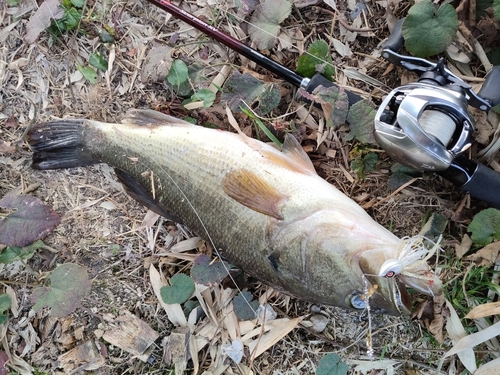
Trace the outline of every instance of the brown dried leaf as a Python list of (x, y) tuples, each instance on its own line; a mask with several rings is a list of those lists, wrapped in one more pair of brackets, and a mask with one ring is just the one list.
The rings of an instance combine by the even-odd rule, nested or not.
[(483, 305), (479, 305), (477, 306), (468, 313), (465, 317), (465, 318), (470, 319), (476, 319), (484, 317), (489, 316), (500, 314), (500, 302), (491, 302), (493, 303), (488, 303)]
[(487, 245), (480, 250), (473, 254), (463, 259), (472, 261), (479, 266), (484, 266), (489, 265), (493, 263), (497, 260), (500, 250), (500, 242), (494, 242)]
[(60, 0), (46, 0), (41, 4), (39, 8), (35, 13), (31, 15), (30, 19), (26, 27), (27, 33), (25, 37), (25, 41), (29, 44), (34, 43), (39, 36), (40, 33), (50, 26), (52, 19), (58, 20), (64, 16), (64, 12), (60, 6)]

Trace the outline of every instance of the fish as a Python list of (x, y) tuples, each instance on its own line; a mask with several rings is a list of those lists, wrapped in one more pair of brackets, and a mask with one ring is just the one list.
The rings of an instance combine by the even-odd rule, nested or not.
[(412, 303), (407, 286), (430, 296), (442, 294), (442, 284), (426, 262), (437, 246), (430, 248), (423, 237), (399, 238), (377, 222), (359, 205), (317, 174), (311, 160), (293, 135), (287, 133), (281, 149), (243, 134), (198, 126), (168, 115), (148, 109), (130, 109), (120, 123), (107, 123), (86, 119), (64, 119), (36, 124), (27, 132), (27, 141), (33, 152), (32, 167), (41, 170), (78, 167), (104, 162), (114, 168), (117, 176), (131, 196), (152, 210), (169, 219), (183, 224), (211, 243), (223, 259), (279, 291), (305, 301), (318, 304), (391, 315), (409, 315)]

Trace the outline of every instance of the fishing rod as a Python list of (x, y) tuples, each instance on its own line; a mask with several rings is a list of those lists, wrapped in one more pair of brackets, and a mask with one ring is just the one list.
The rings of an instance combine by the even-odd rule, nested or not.
[[(397, 53), (403, 43), (402, 28), (403, 18), (397, 22), (382, 51), (382, 56), (391, 63), (417, 73), (420, 77), (419, 81), (396, 88), (386, 98), (378, 109), (375, 119), (374, 135), (380, 146), (397, 162), (421, 171), (431, 171), (437, 173), (471, 195), (500, 209), (500, 173), (470, 159), (465, 156), (465, 152), (472, 144), (475, 127), (474, 120), (468, 109), (468, 104), (486, 112), (500, 102), (500, 67), (496, 66), (487, 75), (481, 90), (476, 94), (469, 85), (446, 68), (443, 58), (437, 64), (424, 59), (401, 55)], [(311, 94), (318, 86), (328, 87), (337, 86), (320, 74), (316, 74), (310, 79), (302, 76), (225, 33), (166, 0), (147, 0), (164, 10), (287, 81), (297, 87), (303, 88)], [(360, 100), (360, 96), (346, 90), (350, 106)]]
[[(328, 87), (337, 86), (319, 73), (310, 78), (304, 77), (283, 65), (266, 56), (235, 38), (212, 26), (167, 0), (147, 0), (152, 4), (162, 9), (207, 35), (221, 43), (232, 50), (238, 53), (285, 80), (296, 87), (305, 89), (308, 93), (312, 93), (318, 86)], [(348, 97), (349, 103), (351, 105), (361, 100), (360, 96), (349, 91), (345, 90)]]

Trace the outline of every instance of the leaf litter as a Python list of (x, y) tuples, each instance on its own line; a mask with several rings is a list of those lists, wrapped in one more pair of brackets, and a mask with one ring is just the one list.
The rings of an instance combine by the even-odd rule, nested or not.
[[(120, 308), (131, 311), (158, 332), (172, 332), (170, 324), (186, 327), (201, 309), (209, 321), (204, 325), (196, 325), (196, 333), (183, 337), (192, 357), (212, 358), (213, 369), (235, 371), (224, 359), (232, 352), (239, 353), (238, 336), (246, 349), (252, 348), (252, 356), (243, 356), (240, 368), (242, 373), (251, 366), (254, 372), (287, 371), (314, 373), (316, 365), (326, 352), (335, 350), (344, 358), (357, 360), (359, 351), (350, 352), (347, 348), (352, 345), (363, 350), (366, 321), (348, 312), (327, 308), (336, 323), (329, 325), (319, 340), (301, 330), (293, 330), (312, 307), (254, 283), (250, 291), (264, 307), (268, 301), (281, 312), (272, 325), (259, 326), (259, 321), (239, 321), (231, 304), (239, 290), (197, 285), (193, 297), (200, 304), (186, 317), (181, 305), (171, 305), (173, 323), (167, 319), (165, 306), (141, 280), (157, 265), (157, 279), (187, 271), (196, 257), (190, 251), (172, 254), (161, 240), (170, 234), (162, 227), (138, 230), (144, 216), (143, 209), (113, 187), (114, 181), (102, 174), (103, 167), (46, 173), (35, 173), (26, 168), (28, 153), (16, 151), (0, 156), (0, 194), (36, 181), (43, 185), (34, 193), (57, 212), (65, 215), (62, 223), (45, 241), (47, 247), (59, 250), (55, 255), (42, 248), (24, 260), (35, 270), (52, 271), (56, 263), (75, 262), (87, 267), (93, 282), (93, 292), (112, 309), (82, 301), (99, 317)], [(167, 75), (159, 69), (154, 82), (140, 75), (142, 60), (152, 48), (154, 40), (177, 33), (177, 42), (164, 51), (165, 55), (172, 53), (198, 58), (199, 44), (185, 43), (200, 38), (200, 33), (171, 18), (165, 26), (165, 14), (150, 6), (139, 4), (132, 9), (127, 7), (114, 19), (109, 18), (103, 23), (115, 28), (119, 36), (120, 51), (114, 64), (110, 64), (112, 83), (104, 84), (105, 72), (96, 72), (97, 85), (91, 85), (78, 75), (77, 64), (95, 52), (89, 37), (62, 36), (64, 43), (48, 46), (48, 37), (42, 32), (39, 36), (39, 45), (16, 47), (26, 31), (26, 23), (11, 20), (31, 10), (22, 1), (19, 7), (7, 7), (0, 30), (8, 49), (1, 52), (9, 62), (14, 61), (17, 54), (30, 60), (30, 64), (11, 70), (0, 70), (0, 77), (4, 92), (23, 94), (6, 96), (0, 119), (14, 118), (20, 128), (1, 132), (3, 141), (15, 144), (30, 121), (59, 117), (69, 114), (104, 120), (118, 120), (128, 107), (169, 108), (170, 113), (181, 117), (186, 115), (175, 102), (167, 103), (162, 78)], [(386, 186), (390, 161), (384, 157), (378, 164), (378, 168), (359, 181), (349, 168), (348, 145), (340, 135), (346, 131), (329, 131), (323, 143), (330, 153), (312, 153), (313, 162), (322, 175), (349, 195), (362, 198), (360, 204), (390, 196), (371, 211), (377, 221), (387, 224), (400, 236), (420, 230), (416, 223), (422, 222), (428, 207), (434, 207), (451, 217), (458, 217), (463, 222), (471, 219), (470, 205), (464, 210), (452, 203), (460, 201), (460, 194), (438, 181), (428, 178), (420, 179), (393, 196)], [(86, 339), (101, 339), (105, 326), (97, 327), (92, 317), (72, 313), (73, 319), (51, 317), (48, 309), (42, 308), (34, 315), (27, 315), (32, 305), (21, 299), (20, 320), (11, 318), (8, 324), (25, 324), (24, 328), (9, 333), (9, 366), (29, 372), (30, 364), (50, 368), (54, 362), (53, 353), (68, 353), (75, 348), (87, 348)], [(375, 337), (375, 348), (388, 348), (394, 357), (411, 357), (419, 367), (430, 362), (418, 323), (407, 324), (390, 317), (375, 317), (375, 326), (381, 327)], [(322, 40), (335, 40), (363, 53), (376, 49), (376, 43), (354, 37), (338, 26), (332, 39), (330, 23), (307, 8), (301, 8), (301, 14), (308, 22), (302, 25), (294, 18), (286, 18), (287, 27), (301, 28), (304, 36), (310, 25), (314, 25)], [(337, 79), (341, 84), (352, 83), (344, 71), (360, 65), (367, 77), (373, 76), (389, 88), (400, 84), (398, 72), (382, 76), (388, 66), (369, 58), (333, 55), (332, 61), (339, 66)], [(96, 351), (88, 346), (97, 362), (114, 358), (114, 371), (150, 372), (149, 364), (129, 363), (132, 353), (119, 351), (101, 341), (102, 346)], [(281, 42), (273, 57), (286, 64), (299, 58), (294, 46), (279, 40), (288, 31), (280, 24), (276, 35), (268, 40)], [(36, 282), (21, 262), (16, 261), (1, 270), (5, 278)], [(224, 124), (217, 101), (211, 108), (197, 108), (191, 114), (198, 120), (209, 118), (213, 123)], [(385, 7), (380, 4), (368, 4), (368, 10), (377, 14), (369, 18), (370, 26), (385, 24)], [(315, 129), (297, 121), (298, 129), (304, 133), (304, 146), (309, 148), (318, 137)], [(108, 194), (117, 208), (109, 210), (85, 202), (99, 201)], [(269, 12), (271, 17), (258, 20), (274, 32), (279, 15)], [(184, 247), (210, 252), (210, 248), (197, 239)], [(213, 47), (207, 64), (227, 61), (216, 55), (222, 50)], [(378, 98), (382, 94), (361, 81), (356, 86)], [(26, 340), (14, 332), (32, 332), (34, 339)], [(341, 4), (334, 4), (336, 9), (348, 16), (350, 11)], [(237, 115), (244, 131), (250, 128), (242, 115)], [(218, 73), (219, 68), (207, 68), (204, 73), (209, 76)], [(245, 1), (247, 14), (251, 14), (256, 5)], [(221, 2), (219, 18), (231, 7)], [(214, 17), (207, 6), (197, 14)], [(273, 356), (266, 352), (278, 339), (284, 337), (282, 342), (274, 345)], [(398, 340), (411, 349), (405, 352), (397, 344)], [(170, 60), (159, 53), (158, 60), (168, 64)], [(319, 123), (321, 115), (313, 111), (314, 122)], [(164, 358), (161, 350), (155, 349), (156, 358)], [(209, 368), (209, 363), (196, 363), (199, 368)], [(151, 287), (167, 285), (151, 281)], [(255, 70), (255, 66), (244, 62), (246, 68)], [(444, 270), (443, 278), (454, 279)], [(455, 221), (458, 232), (464, 229)], [(223, 29), (227, 20), (220, 18)], [(51, 337), (49, 327), (56, 327)], [(85, 327), (83, 337), (78, 328)], [(156, 311), (156, 303), (164, 308)], [(194, 366), (192, 358), (186, 365)], [(148, 245), (152, 240), (157, 249)], [(369, 363), (362, 370), (369, 371)], [(156, 69), (152, 63), (147, 69)], [(288, 93), (287, 105), (292, 99)], [(21, 292), (15, 286), (14, 294)], [(373, 369), (382, 367), (373, 363)], [(189, 10), (196, 10), (194, 3)]]

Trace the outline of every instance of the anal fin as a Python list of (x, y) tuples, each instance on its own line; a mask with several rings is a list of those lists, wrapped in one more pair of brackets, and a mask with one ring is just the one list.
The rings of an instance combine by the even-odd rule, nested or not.
[(153, 198), (147, 189), (131, 175), (119, 169), (115, 169), (115, 173), (127, 192), (131, 197), (139, 202), (152, 211), (163, 217), (167, 219), (178, 223), (182, 223), (178, 218), (170, 213), (163, 205)]

